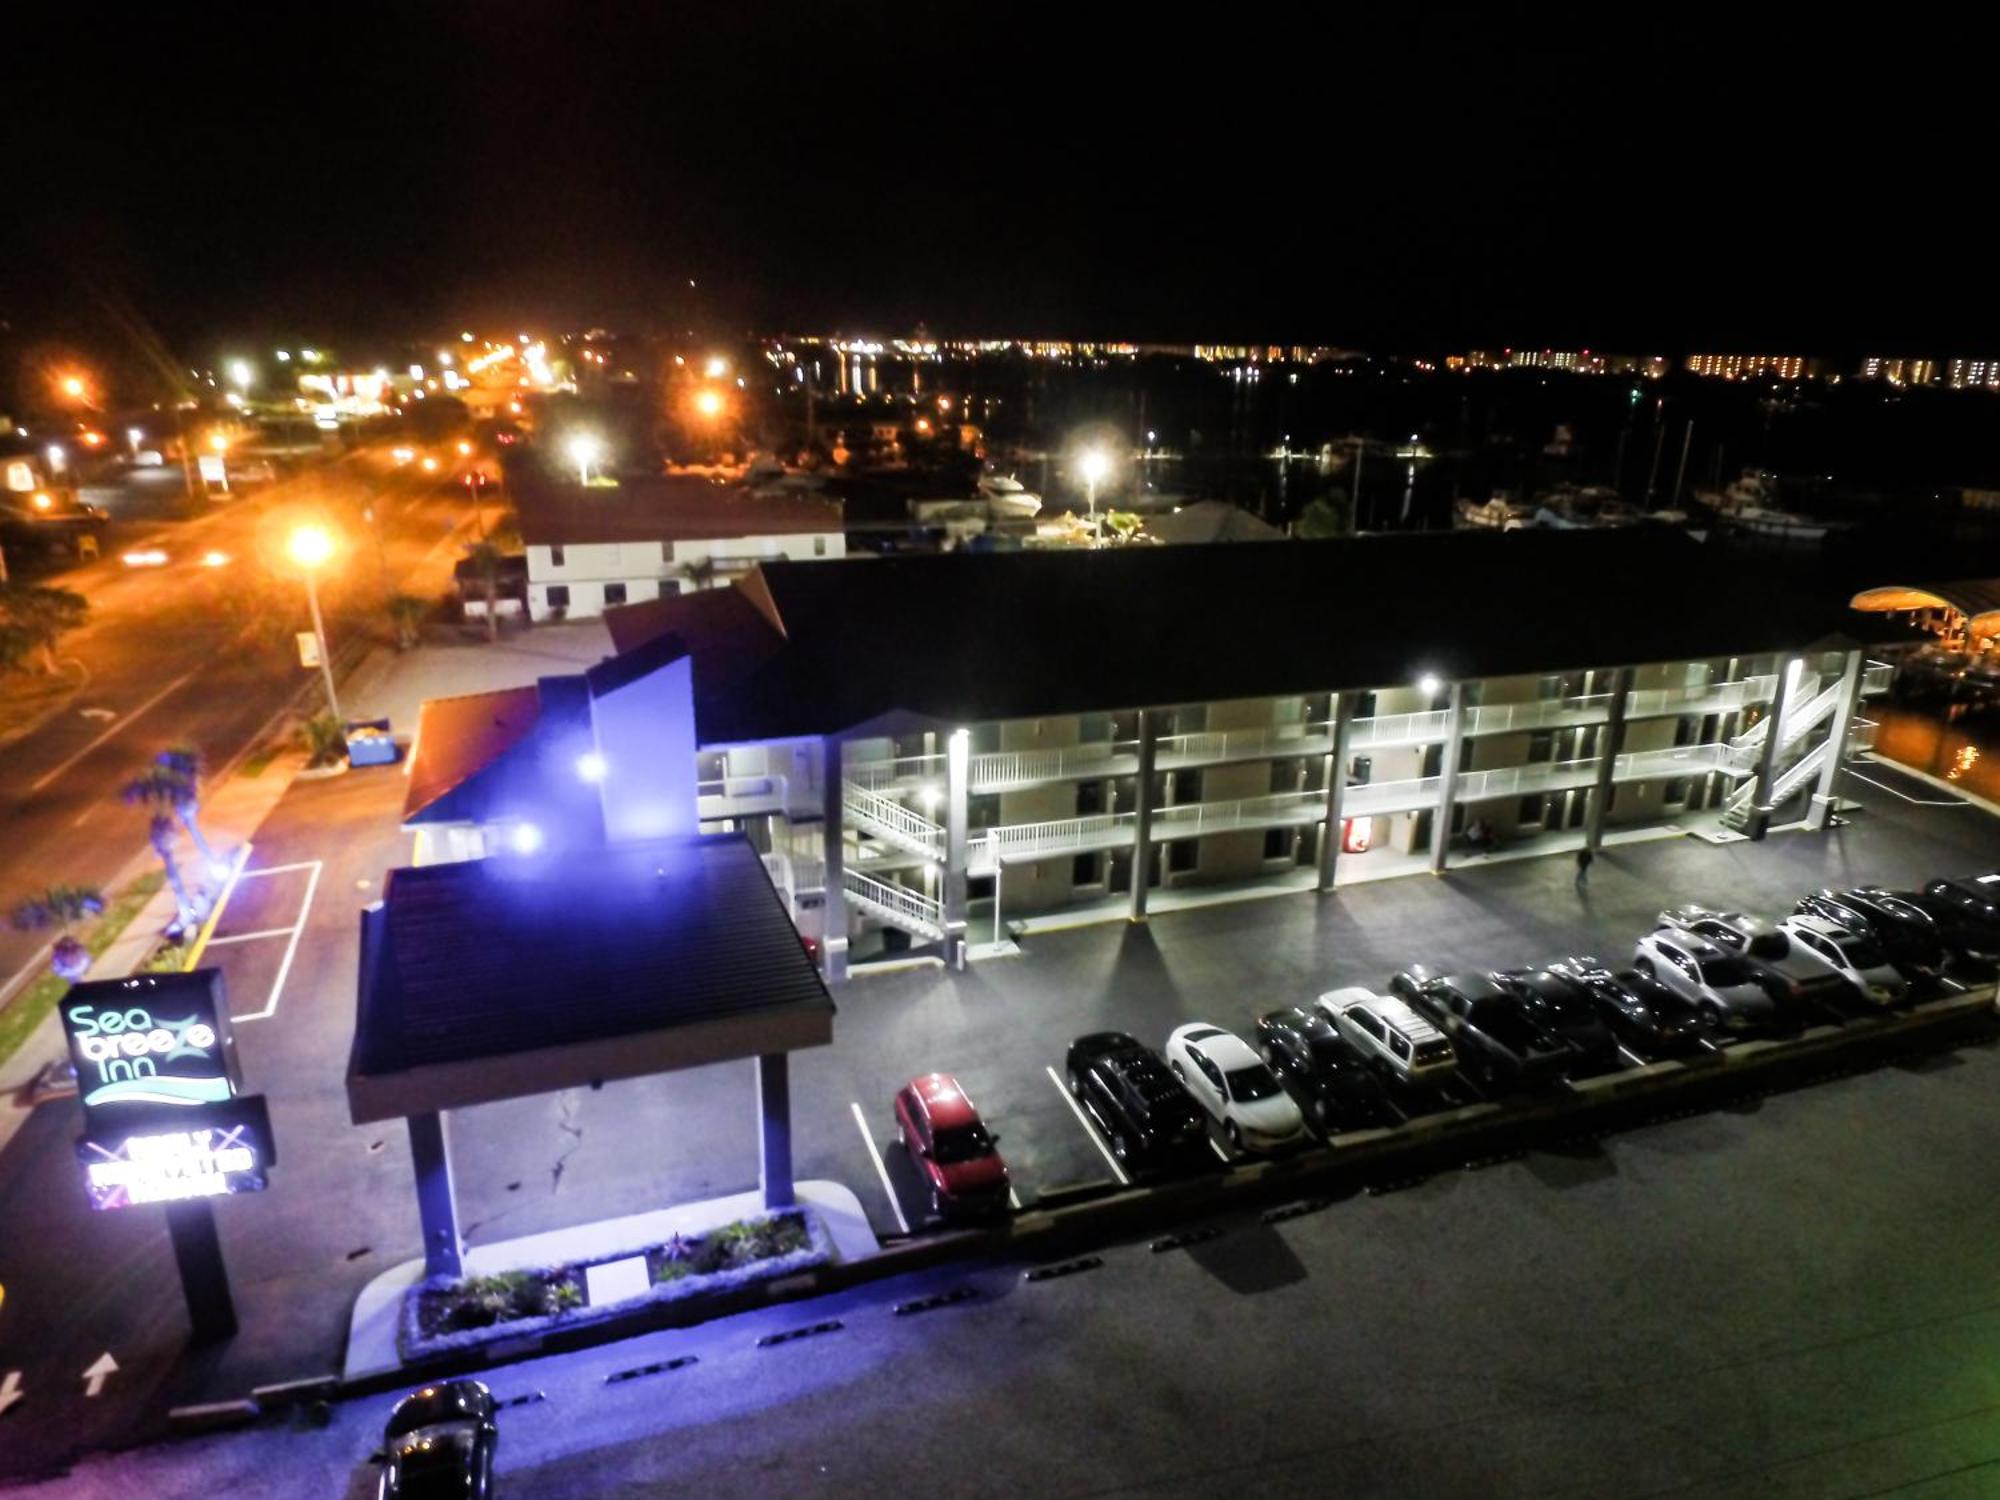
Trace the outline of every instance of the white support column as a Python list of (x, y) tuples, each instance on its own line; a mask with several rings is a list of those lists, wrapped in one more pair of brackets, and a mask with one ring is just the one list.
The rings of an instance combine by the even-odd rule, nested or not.
[(1603, 827), (1614, 787), (1613, 775), (1617, 757), (1622, 751), (1629, 695), (1634, 676), (1632, 667), (1624, 667), (1616, 673), (1607, 722), (1603, 727), (1603, 740), (1592, 795), (1586, 810), (1586, 847), (1593, 855), (1601, 848)]
[(770, 1211), (792, 1206), (795, 1202), (789, 1104), (788, 1054), (781, 1052), (756, 1057), (760, 1129), (759, 1177), (764, 1207)]
[(1151, 859), (1152, 785), (1155, 774), (1158, 716), (1155, 710), (1141, 709), (1138, 718), (1139, 738), (1129, 916), (1131, 921), (1140, 922), (1147, 920), (1148, 878)]
[(1461, 681), (1451, 684), (1447, 723), (1447, 735), (1443, 745), (1439, 798), (1434, 814), (1430, 868), (1433, 873), (1443, 873), (1446, 868), (1461, 755), (1465, 688)]
[(1846, 751), (1853, 721), (1858, 710), (1865, 660), (1863, 651), (1857, 649), (1847, 653), (1841, 683), (1840, 696), (1829, 724), (1825, 757), (1806, 817), (1807, 828), (1821, 831), (1831, 825), (1836, 796), (1837, 776), (1846, 759)]
[(1750, 814), (1743, 831), (1750, 840), (1759, 841), (1765, 837), (1774, 810), (1771, 804), (1771, 791), (1776, 778), (1776, 763), (1783, 734), (1785, 717), (1796, 684), (1804, 666), (1804, 657), (1792, 656), (1781, 667), (1758, 764)]
[(966, 963), (967, 891), (967, 829), (969, 814), (969, 731), (963, 727), (953, 730), (947, 739), (946, 834), (942, 888), (943, 946), (945, 963), (955, 969), (963, 969)]
[(822, 738), (822, 798), (824, 885), (822, 904), (821, 957), (823, 975), (828, 984), (840, 983), (846, 978), (848, 938), (844, 870), (844, 778), (841, 741), (830, 735)]
[(462, 1276), (462, 1241), (458, 1224), (444, 1113), (428, 1112), (407, 1117), (427, 1276)]
[(1342, 812), (1351, 729), (1357, 694), (1349, 690), (1335, 695), (1330, 748), (1326, 761), (1325, 786), (1325, 810), (1318, 854), (1318, 890), (1328, 892), (1335, 888), (1344, 821)]

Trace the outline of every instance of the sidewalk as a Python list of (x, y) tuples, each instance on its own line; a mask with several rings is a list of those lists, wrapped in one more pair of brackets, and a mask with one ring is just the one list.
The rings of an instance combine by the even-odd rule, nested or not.
[(487, 642), (481, 628), (468, 633), (453, 625), (427, 628), (421, 645), (407, 653), (380, 646), (372, 650), (341, 688), (343, 710), (350, 719), (389, 718), (395, 737), (406, 745), (416, 729), (419, 708), (426, 699), (458, 696), (532, 684), (541, 676), (579, 673), (613, 653), (610, 638), (600, 619), (503, 631), (499, 641)]

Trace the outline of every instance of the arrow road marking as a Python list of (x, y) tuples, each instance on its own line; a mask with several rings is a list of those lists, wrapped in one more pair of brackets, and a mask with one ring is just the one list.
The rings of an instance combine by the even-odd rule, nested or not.
[(16, 1404), (26, 1398), (20, 1390), (21, 1374), (20, 1370), (12, 1370), (6, 1374), (4, 1381), (0, 1381), (0, 1415), (3, 1415)]
[(117, 716), (114, 710), (101, 707), (89, 707), (79, 710), (80, 716), (90, 719), (103, 720), (114, 720)]
[(163, 699), (189, 681), (196, 674), (191, 670), (170, 683), (120, 720), (116, 720), (88, 744), (29, 785), (30, 793), (38, 793), (121, 730), (135, 722)]
[(108, 1351), (101, 1355), (84, 1373), (86, 1383), (85, 1396), (93, 1399), (99, 1395), (108, 1376), (118, 1370), (119, 1366)]

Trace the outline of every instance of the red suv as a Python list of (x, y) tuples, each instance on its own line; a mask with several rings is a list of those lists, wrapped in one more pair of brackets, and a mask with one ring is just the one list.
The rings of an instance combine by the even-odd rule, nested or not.
[(897, 1093), (894, 1104), (901, 1142), (930, 1192), (932, 1212), (945, 1219), (997, 1214), (1008, 1205), (1010, 1182), (1007, 1168), (997, 1149), (997, 1137), (989, 1134), (975, 1106), (952, 1075), (933, 1073), (917, 1077)]

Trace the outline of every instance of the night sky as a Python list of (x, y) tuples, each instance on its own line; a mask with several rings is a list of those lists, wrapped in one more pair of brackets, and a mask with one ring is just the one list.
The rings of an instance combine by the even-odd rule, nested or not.
[(530, 5), (491, 0), (476, 5), (60, 8), (61, 19), (9, 14), (0, 315), (20, 338), (131, 339), (140, 328), (185, 352), (237, 334), (329, 339), (457, 324), (791, 329), (1193, 340), (1296, 340), (1407, 350), (1484, 344), (2000, 353), (1982, 205), (1994, 135), (1970, 37), (1839, 33), (1825, 8), (1784, 22), (1670, 6), (1369, 14), (1379, 8), (802, 5)]

